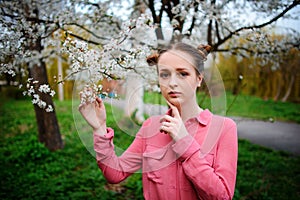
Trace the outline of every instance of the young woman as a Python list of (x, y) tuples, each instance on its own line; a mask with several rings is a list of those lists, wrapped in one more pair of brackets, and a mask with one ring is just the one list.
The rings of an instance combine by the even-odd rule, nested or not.
[(143, 174), (143, 191), (145, 200), (167, 200), (222, 199), (232, 199), (234, 194), (237, 164), (237, 132), (236, 125), (231, 119), (214, 115), (207, 109), (203, 110), (197, 103), (196, 96), (196, 90), (201, 84), (203, 78), (204, 62), (210, 50), (210, 46), (200, 46), (196, 48), (184, 43), (176, 43), (163, 51), (148, 58), (148, 63), (157, 65), (161, 91), (170, 108), (165, 115), (149, 117), (143, 124), (129, 148), (119, 157), (115, 155), (113, 141), (114, 133), (112, 129), (106, 127), (106, 114), (105, 107), (101, 99), (97, 98), (95, 103), (80, 105), (79, 109), (82, 115), (93, 129), (94, 137), (94, 147), (98, 165), (109, 183), (119, 183), (135, 172), (141, 169)]

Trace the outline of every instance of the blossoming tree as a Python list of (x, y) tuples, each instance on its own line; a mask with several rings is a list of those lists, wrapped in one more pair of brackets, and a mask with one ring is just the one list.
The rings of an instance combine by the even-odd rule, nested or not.
[[(58, 1), (35, 0), (21, 1), (0, 1), (1, 33), (1, 58), (1, 74), (13, 76), (20, 74), (28, 78), (22, 85), (21, 81), (19, 87), (25, 89), (24, 94), (31, 97), (35, 110), (40, 142), (44, 143), (50, 150), (54, 150), (63, 148), (63, 141), (62, 141), (53, 103), (52, 98), (55, 93), (48, 84), (46, 66), (47, 61), (52, 58), (67, 53), (70, 66), (69, 74), (67, 78), (75, 77), (79, 74), (85, 73), (88, 86), (93, 88), (95, 92), (100, 92), (101, 87), (98, 87), (98, 81), (104, 78), (115, 79), (120, 79), (125, 77), (128, 71), (133, 71), (143, 76), (150, 73), (141, 69), (141, 65), (135, 68), (137, 61), (141, 57), (145, 58), (145, 54), (149, 53), (149, 48), (140, 41), (133, 43), (129, 41), (134, 39), (136, 34), (139, 38), (146, 37), (143, 33), (152, 28), (151, 23), (147, 17), (143, 15), (136, 19), (129, 20), (124, 23), (120, 20), (109, 13), (110, 8), (116, 6), (115, 2), (101, 2), (96, 3), (87, 1), (72, 0)], [(86, 93), (84, 95), (86, 101), (93, 101), (97, 93)], [(58, 78), (57, 83), (61, 83), (65, 81)]]

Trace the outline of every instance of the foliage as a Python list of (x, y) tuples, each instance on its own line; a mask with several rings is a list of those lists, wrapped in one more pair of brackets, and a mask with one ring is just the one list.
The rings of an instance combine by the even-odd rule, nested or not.
[(266, 148), (251, 144), (250, 142), (243, 140), (239, 140), (238, 172), (235, 194), (234, 199), (296, 199), (300, 198), (299, 189), (299, 183), (300, 179), (299, 172), (299, 167), (300, 161), (299, 157), (294, 158), (283, 152), (276, 152)]
[[(1, 129), (0, 130), (0, 157), (1, 161), (0, 172), (1, 185), (0, 194), (0, 199), (120, 199), (143, 199), (142, 194), (142, 189), (141, 174), (135, 174), (121, 184), (115, 185), (107, 184), (101, 173), (97, 167), (95, 160), (83, 145), (76, 132), (72, 114), (72, 101), (56, 102), (58, 108), (57, 112), (66, 145), (64, 149), (52, 153), (41, 144), (37, 142), (36, 125), (31, 121), (34, 121), (34, 113), (29, 102), (25, 100), (21, 101), (7, 100), (1, 99), (0, 110), (2, 114), (0, 118)], [(243, 140), (239, 140), (239, 152), (237, 181), (235, 195), (234, 199), (300, 199), (299, 189), (300, 173), (299, 171), (300, 157), (293, 157), (287, 153), (273, 151), (269, 149), (255, 145)], [(109, 124), (116, 130), (115, 142), (119, 146), (126, 148), (131, 142), (133, 138), (121, 130), (116, 123), (121, 115), (116, 118), (112, 115), (112, 109), (107, 106)], [(123, 124), (129, 124), (128, 119), (123, 119)], [(136, 131), (135, 127), (132, 131)], [(248, 101), (251, 101), (249, 96)]]
[[(231, 56), (224, 54), (218, 54), (217, 64), (224, 82), (226, 89), (232, 91), (233, 94), (237, 94), (241, 92), (245, 94), (258, 96), (265, 99), (273, 99), (277, 101), (285, 101), (288, 99), (291, 101), (300, 101), (300, 90), (298, 82), (299, 82), (300, 67), (300, 51), (296, 48), (293, 48), (277, 54), (277, 58), (272, 62), (268, 62), (255, 56), (251, 52), (245, 53), (245, 57)], [(271, 35), (267, 40), (280, 43), (284, 37), (280, 35)], [(244, 40), (240, 40), (241, 45), (248, 42)]]
[(232, 106), (226, 115), (233, 116), (239, 116), (265, 120), (270, 121), (278, 120), (289, 121), (300, 123), (300, 104), (298, 103), (283, 102), (279, 102), (271, 100), (264, 100), (260, 98), (247, 95), (243, 95), (243, 94), (235, 96), (227, 92), (227, 102), (229, 106), (232, 102)]

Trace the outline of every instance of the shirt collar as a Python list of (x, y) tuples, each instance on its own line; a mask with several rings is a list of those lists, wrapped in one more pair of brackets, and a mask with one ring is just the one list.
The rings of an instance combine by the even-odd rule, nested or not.
[(212, 117), (212, 113), (207, 109), (204, 110), (200, 113), (199, 114), (196, 118), (199, 123), (201, 123), (201, 124), (206, 126), (210, 121)]

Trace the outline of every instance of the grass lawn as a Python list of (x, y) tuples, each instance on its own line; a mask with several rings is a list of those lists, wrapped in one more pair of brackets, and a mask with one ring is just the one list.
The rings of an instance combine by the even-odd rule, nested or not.
[[(0, 192), (0, 199), (99, 199), (142, 199), (142, 189), (141, 174), (135, 174), (121, 184), (115, 185), (107, 184), (96, 164), (95, 159), (83, 144), (74, 124), (71, 101), (56, 102), (57, 115), (65, 144), (65, 149), (54, 152), (50, 152), (41, 144), (37, 142), (37, 130), (33, 108), (29, 101), (1, 100), (0, 105), (1, 116), (0, 121), (1, 126), (0, 133), (0, 155), (1, 159), (0, 172), (1, 187)], [(234, 199), (300, 199), (300, 159), (283, 152), (278, 152), (252, 144), (244, 140), (239, 140), (239, 153), (237, 183)], [(119, 115), (113, 114), (111, 108), (107, 107), (108, 114), (107, 116), (109, 125), (116, 130), (115, 145), (124, 149), (131, 143), (133, 137), (125, 133), (129, 130), (134, 133), (139, 127), (131, 125), (130, 120)], [(279, 112), (266, 114), (260, 118), (271, 117), (289, 120), (288, 113), (299, 113), (292, 104), (280, 104), (284, 111), (289, 111), (279, 116)], [(256, 100), (241, 98), (235, 101), (255, 102)], [(90, 130), (86, 128), (86, 137), (92, 138)], [(232, 114), (239, 115), (232, 106)], [(263, 106), (264, 102), (254, 103)], [(271, 102), (266, 104), (271, 106)], [(124, 127), (129, 128), (124, 131)]]

